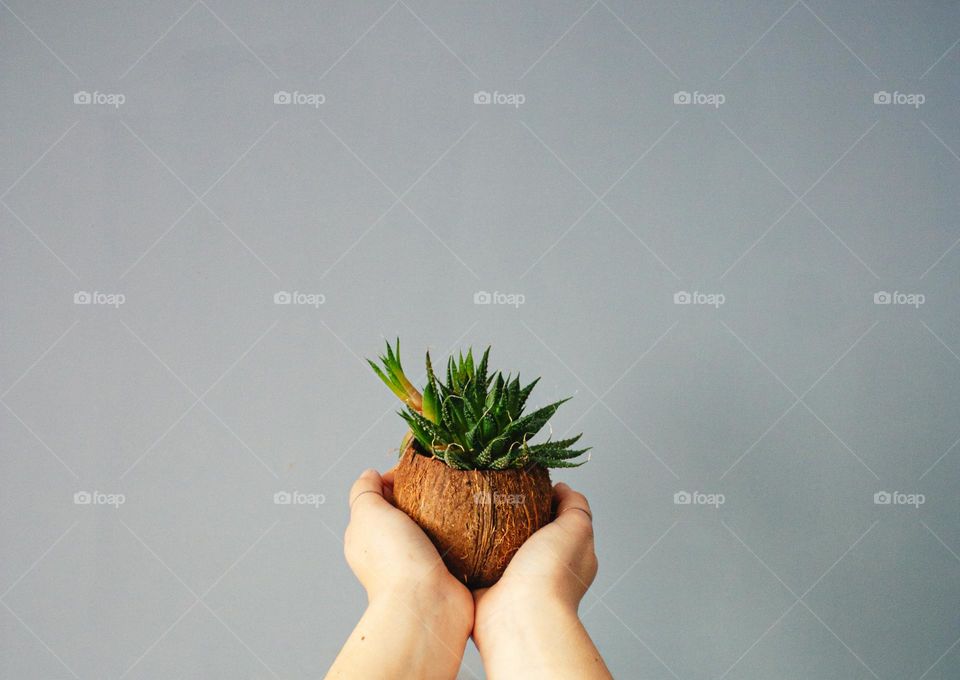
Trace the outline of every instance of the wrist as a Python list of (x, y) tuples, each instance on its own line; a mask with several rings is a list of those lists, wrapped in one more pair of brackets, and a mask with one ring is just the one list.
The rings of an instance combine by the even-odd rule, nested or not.
[(473, 635), (489, 680), (511, 679), (521, 677), (531, 680), (587, 679), (610, 680), (611, 676), (578, 616), (575, 606), (558, 599), (544, 598), (527, 603), (526, 607), (511, 605), (496, 613), (479, 611)]
[(378, 588), (368, 590), (369, 600), (366, 610), (351, 635), (328, 677), (333, 678), (389, 678), (412, 677), (434, 680), (454, 677), (460, 665), (472, 623), (472, 598), (464, 588), (469, 607), (465, 612), (442, 591), (430, 593), (427, 587), (415, 583), (378, 584)]
[(509, 601), (498, 607), (488, 607), (486, 602), (482, 608), (478, 610), (474, 624), (473, 635), (478, 648), (488, 648), (518, 645), (522, 647), (562, 634), (580, 625), (577, 608), (554, 598), (543, 597)]
[(498, 680), (521, 677), (538, 680), (579, 677), (580, 665), (567, 658), (564, 650), (571, 640), (580, 639), (583, 629), (575, 610), (558, 602), (545, 601), (525, 607), (510, 606), (499, 613), (484, 616), (483, 623), (475, 622), (474, 639), (489, 679)]
[(434, 582), (430, 578), (413, 583), (407, 582), (396, 583), (370, 594), (368, 609), (374, 611), (388, 610), (405, 618), (409, 616), (416, 624), (428, 626), (442, 635), (448, 633), (455, 637), (468, 637), (473, 626), (473, 601), (469, 592), (461, 585), (457, 583)]

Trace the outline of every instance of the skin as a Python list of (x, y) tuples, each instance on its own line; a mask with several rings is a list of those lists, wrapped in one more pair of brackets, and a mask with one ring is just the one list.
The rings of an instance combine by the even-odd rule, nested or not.
[(475, 591), (475, 618), (473, 635), (489, 678), (495, 680), (502, 678), (551, 679), (575, 678), (588, 680), (613, 678), (577, 615), (579, 603), (597, 573), (598, 564), (594, 549), (592, 518), (586, 498), (562, 482), (554, 486), (557, 516), (554, 521), (537, 531), (521, 547), (498, 582), (492, 587)]
[(392, 505), (392, 473), (381, 476), (374, 470), (366, 470), (355, 482), (350, 492), (351, 518), (345, 536), (345, 553), (348, 563), (367, 593), (368, 606), (328, 673), (327, 678), (393, 679), (403, 677), (433, 679), (454, 678), (460, 665), (466, 642), (472, 629), (474, 606), (470, 591), (450, 574), (430, 540), (407, 515)]
[(591, 516), (586, 498), (561, 482), (554, 487), (557, 518), (534, 534), (517, 552), (498, 584), (472, 593), (446, 570), (432, 542), (410, 518), (391, 504), (393, 476), (367, 469), (351, 488), (351, 518), (345, 537), (345, 552), (349, 565), (366, 590), (369, 605), (329, 671), (327, 678), (455, 678), (467, 640), (472, 632), (489, 678), (607, 679), (612, 677), (577, 615), (578, 605), (597, 572)]

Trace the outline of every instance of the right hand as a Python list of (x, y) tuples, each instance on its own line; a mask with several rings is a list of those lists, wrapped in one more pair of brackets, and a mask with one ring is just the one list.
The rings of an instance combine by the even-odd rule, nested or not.
[(524, 543), (512, 559), (500, 580), (491, 587), (474, 591), (475, 607), (474, 636), (483, 636), (486, 630), (497, 628), (495, 621), (503, 616), (514, 616), (514, 612), (556, 612), (575, 617), (579, 603), (597, 573), (598, 563), (594, 548), (594, 537), (589, 505), (586, 498), (562, 482), (554, 486), (556, 518), (536, 532)]

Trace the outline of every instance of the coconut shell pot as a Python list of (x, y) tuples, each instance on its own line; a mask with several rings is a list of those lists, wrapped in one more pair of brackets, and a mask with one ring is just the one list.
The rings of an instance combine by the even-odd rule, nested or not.
[(451, 573), (471, 588), (487, 587), (498, 581), (516, 551), (532, 534), (551, 520), (552, 487), (547, 469), (537, 465), (526, 468), (502, 470), (457, 470), (436, 458), (420, 455), (408, 446), (395, 470), (394, 499), (396, 505), (413, 519), (431, 539)]

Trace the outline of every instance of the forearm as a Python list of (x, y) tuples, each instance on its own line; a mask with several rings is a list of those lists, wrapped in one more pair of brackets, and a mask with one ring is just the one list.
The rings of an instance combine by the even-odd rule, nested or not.
[(328, 673), (327, 678), (336, 678), (373, 680), (406, 677), (442, 680), (455, 678), (471, 628), (459, 615), (440, 605), (425, 606), (397, 598), (377, 603), (371, 603), (353, 631)]
[(526, 608), (523, 613), (504, 613), (486, 622), (482, 630), (474, 630), (474, 638), (490, 680), (510, 679), (520, 677), (533, 680), (561, 680), (568, 678), (579, 680), (608, 679), (612, 677), (575, 611), (558, 607)]

